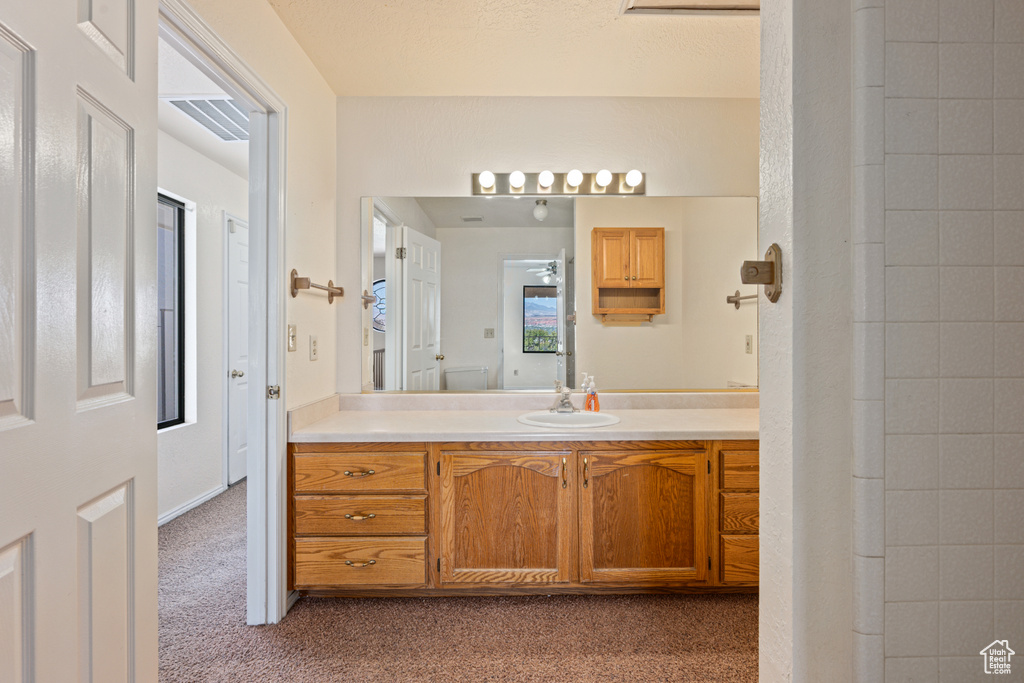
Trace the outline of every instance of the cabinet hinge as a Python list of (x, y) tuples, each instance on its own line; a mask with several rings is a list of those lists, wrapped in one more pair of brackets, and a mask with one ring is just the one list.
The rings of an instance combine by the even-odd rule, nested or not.
[(711, 568), (711, 558), (712, 557), (708, 556), (708, 570), (712, 569)]
[(438, 460), (437, 465), (437, 475), (440, 476), (441, 472), (440, 463)]
[(407, 247), (400, 247), (396, 249), (396, 259), (405, 259), (407, 255)]
[(279, 385), (267, 386), (267, 399), (280, 399), (280, 389)]
[(707, 473), (710, 474), (711, 472), (710, 460), (708, 460), (707, 463)]
[(441, 570), (441, 560), (439, 557), (437, 560), (437, 570), (439, 574)]

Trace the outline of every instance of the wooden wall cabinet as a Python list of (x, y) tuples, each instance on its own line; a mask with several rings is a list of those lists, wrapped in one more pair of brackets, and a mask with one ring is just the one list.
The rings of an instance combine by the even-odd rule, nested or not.
[(752, 590), (758, 583), (758, 446), (756, 441), (507, 442), (422, 444), (290, 444), (289, 477), (292, 485), (289, 520), (290, 586), (309, 594), (358, 595), (503, 594)]
[(665, 261), (664, 228), (593, 228), (592, 233), (592, 307), (594, 315), (611, 316), (630, 316), (663, 314), (665, 310), (664, 294), (665, 284)]

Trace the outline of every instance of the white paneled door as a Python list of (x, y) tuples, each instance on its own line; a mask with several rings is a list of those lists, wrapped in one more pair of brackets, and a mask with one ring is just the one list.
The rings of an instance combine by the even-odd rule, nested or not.
[(0, 3), (0, 681), (120, 682), (156, 680), (156, 150), (156, 0), (9, 2)]
[(405, 390), (434, 391), (439, 390), (440, 365), (440, 242), (424, 235), (406, 226), (402, 226), (404, 250), (402, 260), (403, 279), (404, 353)]
[(227, 270), (228, 320), (227, 342), (228, 350), (228, 365), (227, 484), (233, 484), (246, 476), (247, 440), (247, 428), (248, 378), (246, 374), (249, 361), (248, 347), (249, 253), (249, 231), (247, 223), (237, 218), (227, 216), (228, 236), (228, 266)]

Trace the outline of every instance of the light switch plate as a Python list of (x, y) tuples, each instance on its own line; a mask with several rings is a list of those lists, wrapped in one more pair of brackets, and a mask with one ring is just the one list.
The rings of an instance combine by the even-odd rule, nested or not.
[(294, 324), (287, 324), (287, 352), (295, 352), (297, 349), (297, 326)]
[(746, 335), (745, 342), (745, 354), (753, 354), (753, 335)]
[(495, 328), (484, 328), (484, 338), (486, 339), (495, 338)]
[(309, 339), (310, 341), (309, 355), (312, 362), (318, 360), (318, 343), (316, 335), (310, 335)]

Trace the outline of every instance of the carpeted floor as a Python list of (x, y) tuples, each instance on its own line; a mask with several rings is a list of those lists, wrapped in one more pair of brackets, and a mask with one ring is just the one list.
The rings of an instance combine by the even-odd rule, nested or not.
[(661, 681), (757, 681), (757, 595), (492, 597), (486, 598), (301, 599), (279, 625), (254, 627), (245, 626), (245, 482), (159, 529), (160, 680), (169, 683), (241, 682), (255, 683), (455, 681), (648, 682)]

